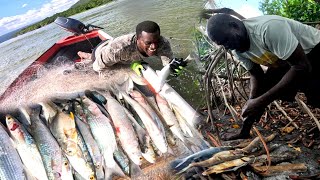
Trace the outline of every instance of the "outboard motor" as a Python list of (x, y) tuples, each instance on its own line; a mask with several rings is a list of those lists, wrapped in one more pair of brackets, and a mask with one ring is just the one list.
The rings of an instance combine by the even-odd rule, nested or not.
[(75, 19), (63, 17), (57, 17), (55, 21), (54, 22), (58, 25), (64, 29), (73, 33), (76, 35), (84, 34), (88, 32), (90, 28), (90, 27), (99, 29), (103, 29), (103, 28), (96, 26), (90, 24), (86, 25), (79, 21)]

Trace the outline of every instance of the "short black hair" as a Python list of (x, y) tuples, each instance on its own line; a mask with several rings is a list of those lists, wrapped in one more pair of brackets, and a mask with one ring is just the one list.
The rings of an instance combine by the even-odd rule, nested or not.
[(140, 23), (136, 26), (136, 35), (140, 35), (142, 32), (143, 31), (147, 32), (148, 33), (152, 33), (159, 32), (160, 35), (160, 28), (158, 24), (152, 21), (144, 21)]
[(235, 18), (230, 15), (226, 14), (216, 14), (209, 18), (206, 29), (207, 29), (208, 36), (211, 40), (215, 41), (217, 38), (217, 36), (221, 36), (227, 30), (232, 26), (233, 26), (235, 21), (240, 21), (239, 19)]

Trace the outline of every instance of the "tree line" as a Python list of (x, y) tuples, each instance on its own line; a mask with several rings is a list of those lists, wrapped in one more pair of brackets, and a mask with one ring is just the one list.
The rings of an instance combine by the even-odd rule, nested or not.
[(311, 24), (317, 24), (315, 23), (308, 23), (311, 22), (316, 22), (320, 21), (319, 10), (320, 12), (320, 5), (319, 0), (266, 0), (262, 0), (260, 3), (259, 9), (265, 14), (276, 15), (278, 15), (296, 20), (304, 23)]

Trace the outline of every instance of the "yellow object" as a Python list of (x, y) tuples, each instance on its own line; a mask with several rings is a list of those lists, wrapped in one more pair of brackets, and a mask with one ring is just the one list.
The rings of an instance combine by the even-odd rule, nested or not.
[(142, 63), (141, 65), (141, 61), (133, 61), (135, 62), (131, 63), (131, 66), (130, 66), (133, 71), (135, 71), (135, 73), (139, 75), (140, 76), (141, 76), (141, 72), (143, 68)]

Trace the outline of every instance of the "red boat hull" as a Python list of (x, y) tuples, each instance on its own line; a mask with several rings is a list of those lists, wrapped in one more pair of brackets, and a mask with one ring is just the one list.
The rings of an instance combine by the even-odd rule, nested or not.
[(40, 65), (50, 64), (60, 60), (57, 58), (62, 56), (69, 60), (75, 62), (80, 58), (76, 55), (78, 51), (91, 52), (93, 48), (103, 40), (111, 38), (110, 36), (100, 30), (94, 30), (84, 34), (76, 36), (74, 35), (64, 38), (57, 42), (53, 45), (45, 52), (39, 57), (19, 75), (10, 85), (0, 97), (0, 104), (4, 100), (6, 96), (10, 95), (12, 93), (18, 88), (36, 76), (38, 70)]

